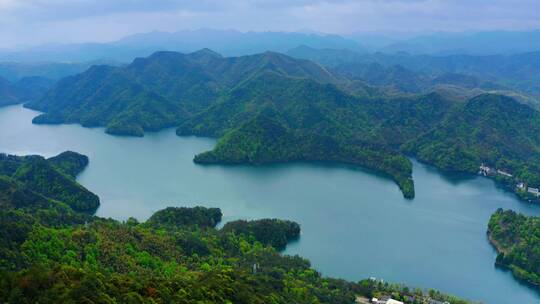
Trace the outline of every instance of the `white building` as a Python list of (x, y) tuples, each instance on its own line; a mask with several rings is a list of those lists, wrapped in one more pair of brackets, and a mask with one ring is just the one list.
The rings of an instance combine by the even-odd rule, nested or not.
[(491, 175), (494, 171), (493, 169), (487, 166), (482, 163), (480, 167), (479, 168), (479, 174), (482, 175), (486, 176)]
[(502, 170), (497, 170), (497, 173), (504, 176), (508, 177), (512, 177), (512, 174), (509, 173)]
[(374, 304), (404, 304), (403, 302), (395, 300), (391, 298), (386, 299), (382, 299), (372, 298), (371, 302)]
[(538, 188), (534, 188), (530, 187), (528, 188), (528, 192), (537, 196), (540, 196), (540, 190)]

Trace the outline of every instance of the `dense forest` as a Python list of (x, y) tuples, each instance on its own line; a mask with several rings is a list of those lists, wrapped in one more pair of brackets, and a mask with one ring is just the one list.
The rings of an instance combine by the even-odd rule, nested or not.
[(510, 269), (515, 277), (530, 284), (540, 290), (540, 217), (535, 217), (522, 215), (510, 210), (504, 211), (500, 208), (492, 216), (489, 222), (488, 231), (488, 235), (491, 242), (495, 247), (499, 253), (496, 260), (497, 265)]
[[(220, 230), (215, 228), (222, 218), (221, 209), (200, 207), (190, 208), (168, 208), (157, 212), (144, 222), (131, 218), (124, 222), (97, 217), (73, 208), (81, 204), (70, 204), (45, 196), (49, 194), (62, 198), (63, 188), (68, 192), (76, 182), (72, 179), (88, 162), (87, 158), (73, 152), (65, 152), (54, 158), (46, 159), (36, 156), (23, 157), (2, 155), (0, 162), (0, 302), (5, 303), (317, 303), (353, 303), (357, 297), (390, 296), (408, 303), (421, 303), (433, 299), (459, 304), (468, 302), (432, 290), (426, 291), (370, 280), (352, 282), (324, 277), (312, 268), (308, 261), (297, 256), (285, 256), (279, 252), (289, 241), (299, 237), (300, 225), (294, 222), (274, 219), (229, 222)], [(26, 164), (36, 160), (45, 161), (51, 169), (67, 177), (53, 185), (55, 191), (44, 193), (41, 183), (24, 183), (11, 176)]]
[[(411, 161), (405, 156), (413, 155), (422, 161), (444, 170), (476, 173), (482, 163), (510, 173), (514, 177), (502, 183), (525, 199), (538, 199), (524, 191), (517, 191), (516, 185), (522, 182), (529, 187), (540, 187), (538, 123), (540, 115), (536, 110), (509, 97), (495, 94), (480, 94), (487, 90), (503, 88), (496, 84), (467, 74), (445, 73), (427, 76), (400, 66), (386, 66), (377, 62), (343, 67), (329, 67), (309, 61), (271, 52), (239, 57), (224, 57), (208, 49), (192, 53), (158, 52), (146, 58), (138, 58), (128, 65), (119, 67), (95, 66), (83, 73), (63, 79), (41, 99), (30, 102), (25, 106), (46, 112), (34, 118), (34, 123), (80, 123), (85, 126), (106, 126), (106, 132), (113, 134), (143, 136), (144, 132), (177, 126), (177, 134), (218, 137), (215, 149), (194, 156), (196, 163), (260, 164), (297, 161), (336, 162), (360, 166), (385, 175), (396, 182), (407, 199), (415, 196)], [(435, 89), (440, 85), (452, 86), (452, 91)]]
[(445, 170), (478, 173), (478, 164), (483, 163), (491, 167), (500, 169), (513, 174), (512, 180), (516, 179), (532, 186), (540, 186), (540, 113), (505, 96), (489, 95), (481, 95), (474, 98), (448, 115), (441, 123), (431, 130), (405, 145), (404, 150), (415, 155), (420, 160), (434, 165)]
[(84, 169), (88, 163), (88, 157), (71, 151), (67, 151), (49, 159), (34, 155), (21, 157), (12, 155), (0, 154), (0, 175), (7, 187), (16, 187), (8, 193), (16, 200), (17, 196), (21, 193), (25, 193), (29, 191), (34, 194), (41, 200), (64, 204), (80, 212), (92, 212), (96, 210), (99, 205), (99, 198), (94, 194), (76, 182), (75, 179), (76, 175)]

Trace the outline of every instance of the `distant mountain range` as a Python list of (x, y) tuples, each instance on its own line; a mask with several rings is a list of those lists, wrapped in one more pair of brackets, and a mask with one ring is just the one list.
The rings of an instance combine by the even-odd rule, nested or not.
[(439, 33), (428, 35), (423, 35), (402, 41), (395, 42), (379, 48), (378, 51), (388, 53), (406, 52), (411, 54), (440, 55), (504, 55), (540, 51), (540, 30), (534, 31), (498, 31), (465, 33)]
[(363, 34), (359, 33), (345, 36), (315, 33), (281, 32), (242, 32), (231, 30), (198, 29), (173, 32), (153, 32), (137, 34), (112, 42), (103, 43), (53, 44), (14, 51), (0, 51), (0, 61), (23, 62), (83, 62), (99, 60), (108, 60), (124, 62), (130, 62), (137, 57), (146, 57), (157, 51), (168, 51), (191, 52), (204, 48), (209, 48), (227, 56), (237, 56), (260, 53), (265, 51), (284, 52), (300, 45), (304, 45), (319, 49), (346, 49), (361, 53), (383, 52), (388, 54), (405, 53), (416, 55), (504, 55), (540, 51), (540, 31), (514, 32), (441, 33), (422, 35), (404, 39), (397, 35), (389, 36), (382, 34)]
[(306, 46), (300, 46), (286, 52), (293, 57), (315, 61), (351, 78), (361, 80), (375, 86), (392, 86), (399, 90), (409, 92), (429, 91), (436, 87), (454, 91), (451, 86), (457, 86), (468, 89), (477, 88), (489, 92), (496, 92), (512, 96), (523, 102), (535, 107), (539, 107), (540, 93), (540, 52), (536, 52), (507, 55), (491, 55), (487, 56), (459, 55), (438, 56), (401, 54), (386, 54), (382, 53), (364, 54), (345, 49), (316, 49)]
[(112, 61), (96, 60), (98, 61), (79, 62), (75, 63), (55, 62), (39, 61), (41, 62), (0, 62), (0, 77), (4, 78), (12, 82), (16, 82), (26, 77), (38, 77), (47, 78), (55, 81), (65, 77), (83, 72), (93, 65), (107, 64), (108, 65), (119, 65), (119, 63)]
[(216, 30), (202, 29), (191, 31), (187, 30), (172, 33), (166, 32), (152, 32), (132, 35), (114, 42), (106, 43), (88, 43), (57, 45), (48, 45), (16, 51), (0, 52), (0, 61), (33, 62), (51, 61), (62, 62), (82, 62), (98, 60), (109, 60), (125, 62), (130, 62), (137, 57), (146, 57), (157, 51), (169, 51), (190, 52), (204, 48), (210, 48), (228, 56), (234, 56), (259, 53), (267, 51), (284, 52), (301, 44), (317, 48), (346, 48), (361, 51), (362, 47), (356, 42), (337, 35), (273, 32), (242, 32), (231, 30)]

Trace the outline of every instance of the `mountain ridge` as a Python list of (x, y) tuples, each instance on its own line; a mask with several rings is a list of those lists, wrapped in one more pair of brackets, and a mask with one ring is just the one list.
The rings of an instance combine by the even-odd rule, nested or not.
[[(46, 112), (33, 119), (35, 123), (79, 123), (85, 126), (104, 126), (109, 134), (143, 136), (145, 131), (155, 131), (169, 127), (177, 127), (177, 134), (218, 137), (215, 149), (194, 156), (197, 163), (248, 163), (256, 165), (275, 162), (306, 161), (326, 161), (352, 164), (379, 172), (396, 181), (406, 198), (415, 197), (411, 163), (404, 153), (409, 153), (442, 169), (474, 173), (483, 161), (514, 171), (518, 178), (532, 185), (540, 185), (540, 173), (523, 154), (510, 154), (498, 148), (504, 143), (497, 138), (509, 138), (508, 133), (522, 128), (534, 130), (534, 121), (528, 121), (529, 125), (519, 122), (530, 114), (536, 117), (537, 111), (510, 98), (482, 92), (471, 97), (468, 92), (459, 98), (448, 92), (461, 90), (456, 84), (476, 79), (465, 75), (446, 74), (426, 80), (449, 84), (429, 93), (420, 87), (409, 92), (401, 92), (416, 85), (415, 80), (405, 88), (390, 89), (383, 87), (414, 74), (404, 67), (396, 66), (388, 70), (382, 65), (374, 64), (357, 79), (308, 60), (298, 59), (274, 52), (236, 57), (223, 57), (207, 49), (192, 53), (158, 52), (149, 57), (135, 59), (132, 64), (121, 67), (95, 66), (81, 74), (63, 79), (40, 100), (25, 106)], [(532, 135), (521, 132), (512, 143), (528, 153), (536, 153), (539, 141)], [(497, 140), (479, 141), (469, 137), (477, 131)], [(455, 145), (449, 138), (469, 142), (472, 152)], [(372, 77), (381, 87), (366, 86), (362, 75)], [(488, 117), (486, 126), (477, 124), (474, 117)], [(524, 109), (512, 116), (507, 106)], [(479, 100), (487, 100), (486, 107), (473, 107)], [(464, 158), (465, 162), (450, 161), (452, 156)], [(469, 84), (470, 89), (485, 84), (481, 82)], [(469, 134), (452, 131), (469, 128)], [(501, 128), (502, 123), (513, 125), (511, 129)], [(451, 136), (438, 136), (446, 132), (453, 132)], [(508, 116), (493, 115), (500, 111)], [(446, 160), (431, 155), (444, 155)]]

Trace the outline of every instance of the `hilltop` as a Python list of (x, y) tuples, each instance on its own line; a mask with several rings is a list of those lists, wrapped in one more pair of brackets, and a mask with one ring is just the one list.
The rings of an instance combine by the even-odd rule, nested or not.
[[(74, 152), (67, 151), (52, 158), (46, 159), (40, 156), (19, 156), (0, 154), (0, 176), (5, 186), (4, 190), (10, 189), (9, 194), (2, 202), (11, 206), (27, 205), (25, 198), (28, 198), (28, 204), (32, 205), (37, 202), (41, 205), (64, 205), (78, 212), (92, 212), (96, 210), (99, 205), (99, 198), (75, 181), (76, 175), (82, 171), (88, 164), (88, 157)], [(19, 193), (22, 194), (19, 198)]]

